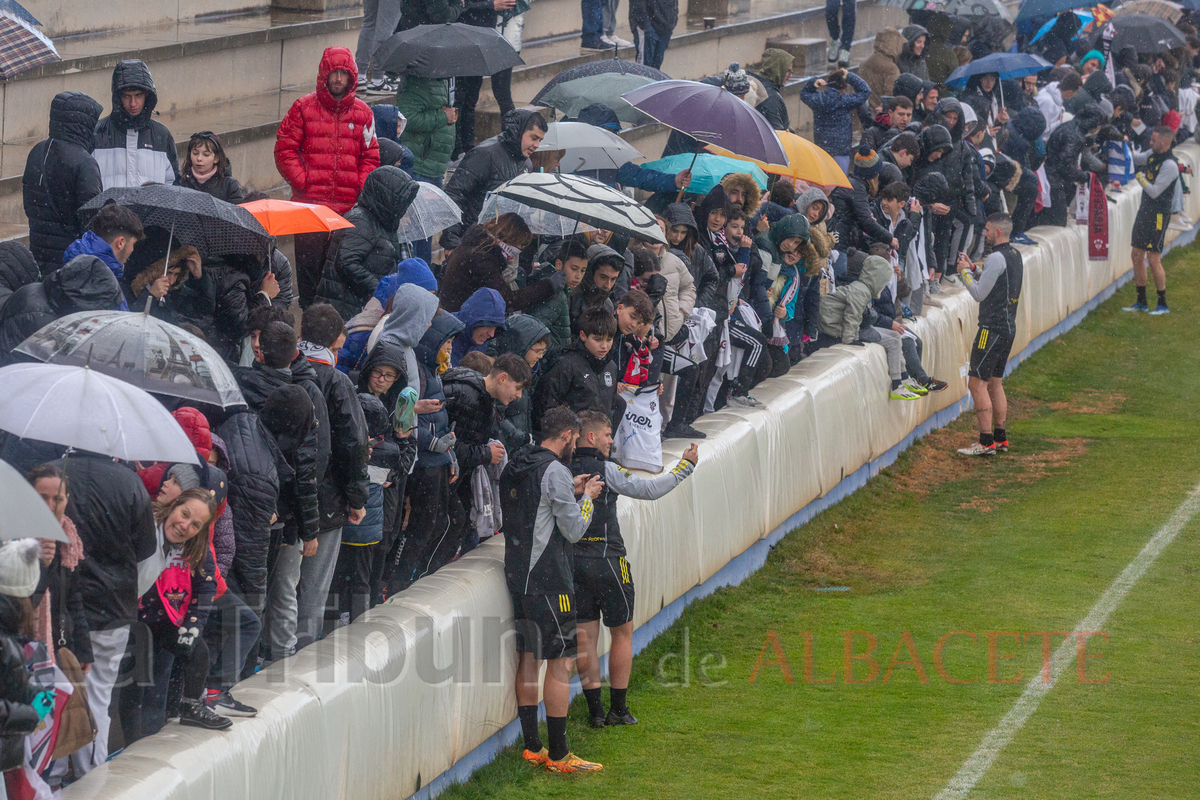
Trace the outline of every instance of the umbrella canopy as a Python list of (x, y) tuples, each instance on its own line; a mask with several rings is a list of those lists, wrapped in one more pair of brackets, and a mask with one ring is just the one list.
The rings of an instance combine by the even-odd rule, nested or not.
[(1053, 67), (1051, 63), (1037, 55), (1021, 53), (994, 53), (959, 67), (949, 76), (946, 82), (949, 86), (960, 87), (965, 85), (972, 75), (998, 74), (1001, 79), (1018, 78), (1036, 74), (1041, 71)]
[(642, 124), (649, 120), (647, 116), (633, 108), (621, 98), (624, 93), (651, 83), (671, 79), (668, 75), (656, 69), (635, 63), (616, 59), (606, 59), (586, 63), (563, 71), (547, 82), (532, 100), (532, 104), (551, 107), (563, 112), (568, 117), (576, 117), (587, 106), (597, 103), (606, 105), (613, 109), (621, 121), (631, 124)]
[(619, 136), (609, 130), (586, 123), (576, 122), (554, 122), (549, 124), (547, 134), (539, 146), (540, 150), (566, 150), (558, 169), (564, 173), (588, 170), (604, 170), (619, 169), (626, 163), (632, 160), (643, 158), (643, 154)]
[(733, 173), (749, 173), (762, 190), (767, 190), (767, 175), (756, 162), (744, 159), (706, 153), (702, 153), (694, 158), (689, 154), (679, 154), (643, 164), (643, 168), (665, 173), (676, 173), (690, 168), (692, 172), (692, 181), (684, 188), (685, 192), (700, 194), (706, 193), (719, 183), (726, 174)]
[(973, 17), (996, 16), (1006, 20), (1011, 19), (1004, 4), (999, 0), (880, 0), (879, 5), (911, 10), (921, 10), (933, 12), (939, 12), (952, 16), (964, 16)]
[(25, 538), (49, 539), (66, 542), (67, 538), (62, 527), (51, 512), (47, 504), (22, 475), (6, 462), (0, 461), (0, 507), (5, 511), (0, 517), (0, 542)]
[(419, 182), (416, 196), (399, 222), (398, 231), (398, 240), (404, 242), (423, 241), (461, 221), (462, 212), (458, 205), (441, 189), (431, 183)]
[(90, 451), (128, 461), (158, 461), (198, 463), (198, 455), (193, 445), (177, 422), (158, 401), (142, 389), (85, 367), (22, 362), (0, 368), (0, 428), (18, 436)]
[(1183, 16), (1184, 7), (1176, 3), (1165, 0), (1132, 0), (1122, 3), (1114, 12), (1114, 18), (1130, 14), (1140, 13), (1163, 18), (1173, 24), (1178, 23)]
[(511, 44), (493, 28), (456, 23), (437, 25), (422, 25), (394, 34), (382, 44), (374, 59), (379, 69), (429, 78), (445, 78), (459, 76), (487, 76), (525, 63)]
[(51, 40), (33, 27), (33, 23), (9, 11), (0, 8), (0, 78), (7, 80), (21, 73), (45, 64), (60, 61), (61, 58)]
[(735, 95), (721, 87), (692, 81), (670, 80), (652, 84), (626, 93), (624, 97), (629, 103), (659, 121), (696, 139), (763, 162), (782, 165), (787, 163), (787, 157), (778, 137), (762, 115)]
[(670, 76), (660, 70), (634, 62), (611, 58), (586, 63), (564, 70), (548, 81), (533, 99), (532, 103), (537, 104), (545, 93), (560, 84), (577, 80), (581, 78), (603, 75), (632, 75), (646, 78), (648, 82), (670, 80)]
[(184, 330), (147, 314), (117, 311), (76, 312), (58, 319), (40, 329), (18, 346), (17, 351), (49, 364), (88, 366), (95, 371), (132, 384), (146, 391), (226, 407), (245, 404), (244, 399), (227, 364), (208, 344)]
[(207, 193), (182, 187), (154, 184), (138, 187), (112, 188), (104, 191), (81, 207), (81, 213), (87, 220), (95, 215), (104, 204), (110, 200), (130, 208), (145, 225), (156, 225), (170, 231), (173, 238), (185, 245), (193, 245), (205, 256), (242, 254), (247, 255), (267, 255), (270, 235), (249, 210), (213, 197)]
[(717, 154), (754, 162), (765, 172), (785, 176), (812, 184), (826, 187), (835, 186), (852, 188), (847, 175), (828, 153), (814, 143), (788, 131), (778, 131), (777, 133), (789, 160), (787, 166), (767, 164), (749, 159), (710, 145), (708, 149)]
[(271, 199), (264, 199), (242, 204), (241, 207), (249, 211), (271, 236), (281, 236), (302, 233), (331, 232), (339, 229), (353, 227), (351, 223), (324, 205)]
[[(1111, 45), (1111, 52), (1116, 53), (1125, 48), (1131, 46), (1135, 48), (1139, 54), (1155, 54), (1186, 45), (1186, 38), (1180, 30), (1163, 18), (1144, 14), (1131, 14), (1112, 18), (1110, 22), (1116, 32)], [(1097, 30), (1091, 40), (1093, 44), (1098, 44), (1103, 34), (1103, 30)]]
[(1080, 6), (1079, 1), (1065, 0), (1023, 0), (1015, 19), (1016, 22), (1030, 21), (1056, 17), (1060, 13), (1073, 10)]
[(490, 193), (486, 198), (478, 222), (484, 222), (505, 213), (516, 213), (524, 220), (534, 235), (558, 238), (564, 238), (575, 234), (596, 231), (595, 227), (540, 208), (535, 208), (511, 199)]
[(495, 194), (575, 220), (593, 225), (599, 228), (646, 241), (666, 243), (653, 213), (622, 193), (598, 181), (578, 175), (565, 175), (557, 173), (528, 173), (519, 176), (498, 187)]

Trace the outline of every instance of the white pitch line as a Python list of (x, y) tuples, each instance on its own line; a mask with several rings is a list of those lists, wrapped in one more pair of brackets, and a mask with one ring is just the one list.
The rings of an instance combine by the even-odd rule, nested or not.
[[(1040, 669), (1012, 708), (987, 735), (977, 750), (969, 757), (943, 790), (936, 795), (935, 800), (960, 800), (968, 795), (1014, 737), (1029, 719), (1076, 655), (1074, 637), (1068, 637), (1059, 646), (1052, 657), (1050, 682), (1043, 682)], [(1169, 519), (1111, 584), (1084, 619), (1075, 627), (1075, 632), (1101, 630), (1107, 619), (1162, 552), (1172, 542), (1187, 523), (1200, 512), (1200, 484), (1197, 484)]]

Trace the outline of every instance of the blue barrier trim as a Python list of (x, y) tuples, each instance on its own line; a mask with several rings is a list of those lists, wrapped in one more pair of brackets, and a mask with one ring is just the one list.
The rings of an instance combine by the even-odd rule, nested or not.
[[(973, 405), (968, 395), (955, 403), (930, 416), (893, 447), (844, 478), (825, 495), (808, 503), (763, 538), (732, 559), (712, 576), (683, 594), (633, 632), (633, 651), (636, 655), (679, 619), (688, 605), (711, 594), (720, 588), (739, 584), (763, 566), (773, 547), (789, 533), (864, 486), (870, 478), (895, 462), (901, 452), (932, 431), (947, 425)], [(519, 720), (515, 720), (496, 732), (431, 782), (412, 795), (408, 800), (431, 800), (452, 784), (465, 782), (473, 772), (491, 762), (501, 750), (514, 743), (521, 732)], [(1133, 278), (1133, 272), (1129, 270), (1095, 295), (1080, 308), (1030, 342), (1022, 351), (1010, 357), (1005, 372), (1006, 377), (1021, 363), (1042, 347), (1077, 325), (1092, 311)], [(1164, 249), (1164, 253), (1192, 243), (1200, 230), (1200, 221)], [(577, 675), (570, 686), (572, 699), (582, 690)], [(602, 674), (607, 675), (608, 654), (600, 658)], [(539, 709), (540, 718), (545, 718), (544, 703)]]

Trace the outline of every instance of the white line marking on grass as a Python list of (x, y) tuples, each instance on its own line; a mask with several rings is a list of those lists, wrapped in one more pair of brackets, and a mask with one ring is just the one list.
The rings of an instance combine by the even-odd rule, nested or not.
[[(1050, 682), (1043, 682), (1040, 670), (1029, 683), (1012, 708), (987, 735), (977, 750), (968, 758), (942, 791), (936, 795), (935, 800), (959, 800), (967, 796), (1034, 712), (1076, 655), (1074, 638), (1068, 636), (1056, 650), (1052, 658)], [(1118, 576), (1093, 607), (1085, 619), (1076, 626), (1075, 632), (1101, 630), (1109, 616), (1164, 550), (1200, 510), (1200, 485), (1196, 485), (1171, 517)]]

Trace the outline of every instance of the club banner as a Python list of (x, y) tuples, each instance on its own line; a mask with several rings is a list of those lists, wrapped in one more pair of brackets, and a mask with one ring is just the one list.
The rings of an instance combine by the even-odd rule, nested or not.
[(1093, 172), (1091, 177), (1089, 209), (1088, 218), (1088, 237), (1089, 259), (1093, 261), (1104, 261), (1108, 260), (1109, 240), (1108, 204), (1104, 185)]

